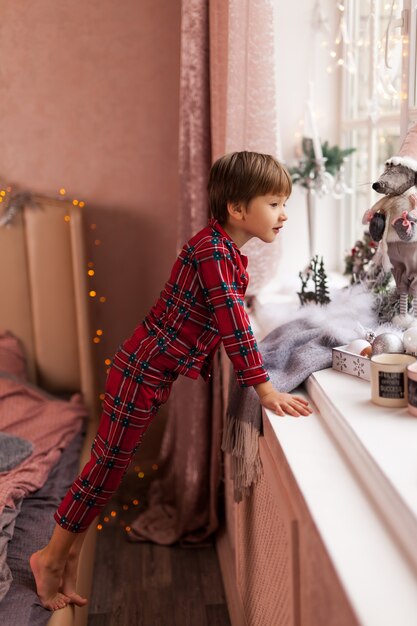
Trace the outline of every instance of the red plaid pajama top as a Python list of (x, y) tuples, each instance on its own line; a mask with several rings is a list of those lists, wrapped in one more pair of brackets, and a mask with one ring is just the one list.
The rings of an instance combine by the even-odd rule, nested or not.
[(174, 264), (170, 277), (155, 304), (141, 323), (155, 340), (152, 344), (151, 354), (158, 354), (158, 364), (182, 375), (196, 379), (200, 373), (204, 380), (208, 380), (212, 367), (213, 356), (221, 340), (232, 363), (240, 386), (245, 387), (268, 381), (269, 377), (257, 345), (243, 301), (249, 278), (246, 269), (248, 260), (215, 218), (211, 218), (206, 227), (191, 238), (183, 247)]

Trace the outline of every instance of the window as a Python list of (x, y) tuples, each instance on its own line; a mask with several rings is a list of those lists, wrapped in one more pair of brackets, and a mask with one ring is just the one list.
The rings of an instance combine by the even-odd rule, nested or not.
[(342, 232), (344, 237), (343, 250), (350, 249), (354, 241), (362, 236), (363, 228), (361, 221), (363, 213), (382, 196), (373, 191), (371, 185), (383, 171), (385, 161), (398, 151), (410, 123), (417, 121), (417, 91), (416, 0), (346, 0), (343, 8), (346, 27), (344, 37), (344, 66), (342, 124), (342, 145), (355, 147), (356, 151), (346, 164), (347, 176), (353, 188), (353, 193), (344, 199)]

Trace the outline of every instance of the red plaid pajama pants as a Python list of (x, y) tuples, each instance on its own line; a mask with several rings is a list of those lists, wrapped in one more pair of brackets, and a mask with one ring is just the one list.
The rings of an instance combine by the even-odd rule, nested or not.
[(161, 367), (158, 361), (158, 354), (149, 357), (149, 344), (147, 332), (143, 326), (139, 326), (131, 337), (121, 345), (115, 355), (107, 378), (101, 418), (96, 436), (92, 445), (90, 458), (79, 475), (74, 481), (54, 515), (55, 521), (66, 530), (73, 532), (81, 532), (87, 529), (118, 487), (130, 464), (131, 460), (159, 407), (166, 402), (170, 394), (172, 384), (179, 375), (174, 371)]

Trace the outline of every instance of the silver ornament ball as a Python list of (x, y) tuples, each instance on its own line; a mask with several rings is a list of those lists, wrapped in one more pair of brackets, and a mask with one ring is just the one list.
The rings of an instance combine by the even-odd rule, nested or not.
[(404, 353), (404, 348), (402, 339), (395, 334), (387, 332), (376, 336), (372, 344), (372, 354), (375, 355), (383, 353)]

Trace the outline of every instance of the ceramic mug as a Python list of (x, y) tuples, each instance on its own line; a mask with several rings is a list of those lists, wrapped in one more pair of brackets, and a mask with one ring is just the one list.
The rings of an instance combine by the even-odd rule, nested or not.
[(408, 391), (408, 410), (410, 414), (417, 416), (417, 360), (416, 363), (412, 364), (407, 367)]
[(405, 407), (408, 403), (408, 388), (407, 367), (416, 362), (416, 357), (407, 354), (393, 353), (382, 353), (371, 357), (371, 398), (374, 403), (381, 406), (392, 407)]

